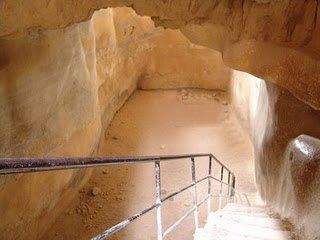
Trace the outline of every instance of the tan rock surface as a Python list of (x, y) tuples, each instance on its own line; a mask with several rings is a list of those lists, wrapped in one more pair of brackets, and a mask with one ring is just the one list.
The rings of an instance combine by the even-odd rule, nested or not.
[[(232, 170), (237, 177), (237, 191), (253, 194), (256, 192), (253, 174), (253, 150), (249, 139), (245, 134), (232, 112), (225, 113), (225, 110), (230, 110), (230, 105), (221, 104), (226, 98), (226, 93), (214, 91), (190, 89), (186, 90), (169, 90), (136, 91), (119, 111), (102, 137), (97, 155), (124, 156), (191, 153), (212, 152)], [(61, 216), (48, 232), (44, 235), (43, 239), (89, 239), (104, 230), (153, 204), (155, 200), (154, 164), (142, 164), (115, 166), (94, 169), (94, 173), (88, 182)], [(161, 165), (162, 193), (166, 196), (191, 182), (190, 159), (166, 162)], [(134, 239), (145, 240), (156, 239), (156, 211), (152, 211), (110, 238), (120, 240)], [(193, 199), (192, 190), (188, 190), (183, 193), (172, 198), (163, 205), (163, 219), (165, 228), (172, 224), (187, 211), (191, 208)], [(194, 226), (193, 215), (191, 215), (166, 238), (173, 240), (193, 240)], [(207, 159), (199, 158), (196, 162), (197, 178), (204, 177), (207, 172), (208, 163)], [(207, 193), (207, 183), (198, 185), (199, 199), (204, 199)], [(202, 227), (206, 219), (207, 205), (205, 204), (199, 209)], [(214, 163), (212, 172), (214, 176), (220, 176), (220, 168)], [(91, 190), (97, 186), (101, 189), (101, 194), (92, 197)], [(212, 193), (217, 194), (220, 184), (212, 182)], [(218, 201), (216, 197), (212, 201), (213, 210), (218, 207)], [(223, 180), (227, 181), (226, 173)]]
[(318, 221), (320, 213), (319, 205), (320, 203), (319, 181), (320, 165), (319, 163), (320, 143), (319, 139), (306, 135), (302, 134), (290, 141), (290, 142), (283, 157), (283, 163), (284, 167), (282, 168), (280, 181), (283, 186), (282, 191), (279, 191), (277, 197), (277, 209), (281, 215), (293, 219), (294, 224), (301, 234), (305, 239), (315, 239), (319, 238), (319, 223)]
[[(235, 99), (235, 105), (239, 104), (238, 113), (251, 136), (256, 152), (256, 177), (263, 197), (271, 202), (279, 189), (267, 187), (269, 179), (277, 183), (279, 170), (286, 160), (282, 158), (291, 139), (303, 133), (318, 137), (318, 113), (313, 109), (320, 109), (319, 53), (320, 49), (320, 5), (318, 0), (299, 1), (295, 0), (278, 1), (274, 0), (215, 1), (207, 0), (121, 0), (85, 1), (3, 0), (0, 4), (0, 67), (1, 119), (1, 154), (6, 155), (59, 155), (64, 153), (90, 155), (95, 148), (100, 131), (108, 125), (113, 115), (135, 88), (140, 79), (141, 87), (154, 88), (161, 86), (173, 87), (200, 86), (187, 74), (180, 75), (184, 82), (174, 81), (179, 76), (166, 73), (176, 72), (175, 60), (162, 63), (160, 58), (150, 58), (150, 48), (156, 50), (150, 41), (151, 37), (157, 38), (159, 29), (154, 28), (149, 18), (142, 20), (131, 12), (115, 14), (110, 10), (100, 12), (93, 17), (97, 22), (88, 22), (95, 9), (118, 6), (132, 6), (140, 15), (152, 17), (156, 25), (172, 28), (177, 28), (195, 44), (206, 46), (221, 52), (225, 63), (232, 68), (250, 73), (277, 85), (261, 83), (237, 88), (240, 98)], [(225, 87), (225, 83), (209, 81), (210, 74), (202, 74), (204, 87)], [(75, 177), (66, 173), (61, 182), (58, 192)], [(220, 77), (227, 72), (231, 80), (235, 78), (232, 71), (219, 72), (221, 60), (214, 64)], [(19, 185), (15, 178), (1, 178), (2, 188), (12, 181)], [(185, 54), (186, 45), (180, 44), (173, 53), (175, 57), (180, 52)], [(204, 54), (202, 49), (193, 46), (191, 52)], [(178, 34), (167, 31), (168, 36), (176, 35), (180, 42), (185, 42)], [(211, 65), (203, 65), (198, 71), (211, 70)], [(305, 212), (294, 216), (296, 222), (299, 216), (307, 219)], [(307, 222), (305, 227), (314, 233), (315, 229)], [(23, 219), (21, 224), (13, 227), (21, 227), (30, 219)], [(41, 215), (38, 207), (33, 217)], [(11, 218), (5, 223), (12, 228)], [(160, 75), (154, 71), (158, 66), (161, 71)], [(183, 64), (190, 67), (190, 62), (186, 60)], [(250, 91), (256, 91), (257, 96), (252, 96)], [(137, 47), (137, 41), (146, 47)], [(203, 60), (198, 57), (197, 62), (203, 64)], [(34, 206), (35, 202), (30, 201), (29, 207)], [(158, 43), (166, 41), (158, 37)], [(253, 77), (243, 76), (245, 81)], [(151, 64), (145, 66), (146, 58)], [(80, 150), (76, 149), (79, 145), (84, 147)], [(91, 136), (85, 139), (89, 131)], [(104, 21), (104, 14), (109, 15)], [(161, 62), (159, 66), (151, 65)]]
[[(245, 73), (233, 71), (233, 84), (231, 92), (233, 100), (233, 105), (240, 121), (251, 137), (255, 150), (255, 173), (257, 185), (263, 199), (272, 207), (284, 218), (288, 218), (294, 223), (297, 233), (304, 239), (317, 239), (319, 236), (318, 220), (319, 216), (318, 206), (319, 202), (318, 182), (316, 177), (318, 173), (319, 164), (318, 160), (319, 148), (319, 141), (315, 139), (311, 141), (307, 138), (299, 135), (306, 134), (316, 138), (320, 138), (320, 113), (297, 99), (286, 90)], [(306, 151), (310, 152), (306, 157)], [(296, 145), (298, 140), (298, 148)]]
[(138, 87), (142, 89), (163, 89), (186, 88), (197, 88), (214, 89), (227, 90), (229, 85), (229, 77), (230, 68), (225, 65), (219, 52), (211, 49), (193, 44), (178, 30), (171, 30), (167, 29), (164, 33), (153, 38), (151, 40), (154, 47), (150, 52), (150, 56), (143, 76), (141, 76)]
[[(203, 56), (205, 49), (194, 46), (178, 31), (169, 30), (165, 31), (161, 28), (155, 28), (149, 17), (140, 17), (130, 7), (97, 11), (91, 21), (70, 26), (64, 29), (48, 30), (14, 39), (0, 41), (0, 51), (2, 55), (0, 81), (0, 156), (90, 156), (97, 148), (101, 131), (106, 128), (116, 112), (136, 88), (138, 81), (148, 74), (152, 78), (157, 75), (155, 68), (165, 72), (175, 72), (171, 78), (159, 77), (144, 88), (153, 88), (161, 85), (171, 87), (202, 87), (224, 89), (228, 86), (226, 74), (228, 68), (221, 69), (215, 66), (223, 66), (220, 55), (212, 50)], [(31, 239), (38, 238), (45, 231), (70, 201), (76, 192), (89, 177), (90, 171), (66, 171), (62, 172), (17, 176), (0, 176), (0, 211), (2, 218), (0, 229), (5, 239), (23, 239), (27, 234)], [(170, 59), (177, 64), (164, 63), (158, 60)], [(216, 81), (214, 77), (219, 74), (221, 78)], [(181, 56), (185, 61), (178, 65)], [(29, 186), (37, 186), (31, 190)], [(24, 229), (17, 233), (16, 229)], [(203, 70), (208, 71), (201, 75)], [(174, 50), (168, 46), (174, 46)]]
[[(273, 0), (267, 1), (258, 1), (246, 0), (242, 1), (206, 0), (173, 0), (165, 1), (155, 0), (85, 1), (80, 2), (50, 1), (48, 5), (44, 0), (35, 1), (29, 0), (19, 1), (3, 0), (1, 6), (0, 21), (4, 23), (0, 29), (0, 36), (7, 38), (15, 38), (20, 35), (37, 32), (38, 29), (51, 29), (62, 28), (87, 19), (92, 15), (94, 9), (118, 6), (132, 6), (141, 16), (151, 16), (157, 25), (173, 28), (181, 28), (184, 34), (193, 42), (197, 44), (202, 44), (221, 51), (223, 55), (232, 53), (233, 57), (225, 61), (230, 67), (251, 73), (269, 81), (273, 82), (287, 89), (297, 97), (316, 109), (320, 108), (319, 93), (316, 89), (320, 89), (318, 75), (319, 64), (317, 59), (310, 58), (309, 52), (319, 57), (319, 36), (320, 26), (318, 17), (320, 8), (317, 0), (299, 1), (294, 0), (280, 1)], [(234, 44), (240, 43), (246, 45), (249, 40), (250, 46), (246, 48), (245, 56), (257, 52), (259, 57), (250, 62), (250, 66), (246, 65), (246, 61), (234, 63), (237, 59), (232, 59), (239, 54), (238, 50), (234, 51)], [(270, 70), (267, 74), (256, 70), (260, 63), (260, 59), (267, 59), (274, 53), (280, 54), (286, 61), (280, 61), (275, 67), (274, 64), (265, 66)], [(290, 83), (284, 75), (291, 75), (290, 67), (287, 71), (288, 64), (296, 70), (296, 61), (300, 62), (300, 58), (307, 58), (307, 62), (313, 62), (314, 67), (301, 64), (299, 73), (306, 73), (301, 76), (292, 76)], [(274, 79), (272, 72), (279, 72), (279, 68), (284, 69), (282, 74)], [(296, 88), (291, 82), (305, 86)], [(318, 73), (309, 76), (310, 71)], [(299, 52), (291, 52), (298, 47)], [(264, 46), (265, 42), (270, 43)]]

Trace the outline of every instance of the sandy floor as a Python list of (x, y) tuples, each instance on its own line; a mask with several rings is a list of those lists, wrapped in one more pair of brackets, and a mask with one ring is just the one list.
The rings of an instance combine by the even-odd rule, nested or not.
[[(147, 155), (197, 153), (212, 153), (235, 173), (237, 180), (237, 191), (253, 193), (256, 191), (254, 182), (253, 169), (253, 151), (249, 139), (245, 135), (229, 108), (223, 92), (217, 92), (202, 90), (180, 90), (160, 91), (136, 91), (115, 117), (100, 143), (98, 155), (118, 156), (133, 155)], [(43, 239), (88, 239), (109, 227), (125, 219), (131, 215), (153, 204), (155, 200), (154, 164), (139, 164), (95, 169), (89, 182), (74, 200), (69, 209), (58, 220)], [(192, 182), (190, 160), (171, 161), (161, 164), (162, 194), (166, 195)], [(109, 239), (125, 239), (146, 240), (156, 239), (156, 223), (155, 212), (152, 212)], [(174, 223), (184, 212), (192, 207), (193, 196), (192, 189), (164, 203), (163, 209), (164, 229)], [(194, 222), (192, 214), (171, 234), (165, 239), (186, 240), (191, 239), (194, 231)], [(197, 179), (206, 175), (208, 163), (207, 159), (196, 159)], [(205, 197), (207, 186), (206, 182), (197, 187), (200, 200)], [(206, 203), (200, 210), (201, 226), (206, 218)], [(220, 169), (214, 164), (214, 173), (218, 178)], [(217, 193), (218, 183), (213, 186), (213, 194)], [(212, 199), (213, 208), (217, 208), (217, 200)]]

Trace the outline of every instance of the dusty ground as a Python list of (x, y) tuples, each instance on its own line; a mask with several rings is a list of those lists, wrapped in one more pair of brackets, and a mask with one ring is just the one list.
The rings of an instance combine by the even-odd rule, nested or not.
[[(254, 182), (252, 146), (231, 112), (223, 92), (189, 89), (185, 90), (137, 91), (117, 114), (101, 140), (99, 147), (98, 155), (118, 156), (131, 155), (146, 155), (196, 153), (212, 152), (227, 166), (234, 172), (237, 178), (237, 190), (252, 193), (256, 191)], [(155, 199), (154, 164), (140, 164), (95, 169), (89, 182), (78, 194), (71, 205), (46, 234), (43, 239), (88, 239), (111, 226), (154, 203)], [(180, 160), (161, 164), (162, 194), (166, 195), (182, 187), (191, 182), (190, 161)], [(156, 239), (155, 220), (155, 212), (151, 212), (118, 234), (114, 235), (111, 239), (129, 239), (146, 240)], [(164, 230), (192, 206), (192, 189), (168, 201), (163, 207)], [(191, 239), (194, 231), (193, 216), (192, 214), (171, 234), (165, 239), (186, 240)], [(207, 173), (208, 159), (197, 159), (196, 167), (198, 180)], [(207, 184), (204, 183), (198, 187), (198, 191), (200, 200), (204, 198)], [(206, 216), (206, 204), (200, 210), (202, 225)], [(220, 169), (214, 164), (214, 173), (217, 177)], [(213, 208), (217, 207), (217, 201), (212, 199)], [(217, 192), (218, 184), (214, 185), (213, 194)]]

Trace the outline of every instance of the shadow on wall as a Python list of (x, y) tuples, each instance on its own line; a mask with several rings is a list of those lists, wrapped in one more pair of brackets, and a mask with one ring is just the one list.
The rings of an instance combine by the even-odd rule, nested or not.
[[(100, 121), (96, 118), (97, 113), (93, 63), (95, 58), (90, 54), (94, 47), (91, 29), (89, 24), (80, 24), (65, 30), (47, 31), (36, 35), (18, 39), (0, 41), (0, 52), (4, 52), (9, 59), (0, 72), (0, 156), (53, 156), (72, 155), (83, 156), (92, 154), (96, 143), (96, 138), (100, 130)], [(0, 230), (2, 239), (27, 238), (36, 238), (46, 226), (50, 224), (72, 198), (72, 196), (87, 179), (90, 171), (76, 170), (57, 172), (6, 176), (0, 176), (0, 209), (1, 219)], [(17, 234), (13, 234), (17, 229), (21, 229)]]
[[(263, 199), (284, 217), (289, 218), (295, 225), (299, 234), (306, 239), (314, 239), (319, 236), (320, 227), (317, 223), (319, 216), (319, 209), (314, 207), (320, 205), (319, 182), (315, 176), (319, 176), (319, 152), (320, 142), (314, 138), (320, 138), (320, 112), (314, 109), (297, 99), (290, 93), (287, 90), (243, 72), (233, 71), (231, 94), (233, 106), (239, 117), (241, 123), (248, 132), (255, 147), (255, 169), (257, 184)], [(306, 156), (305, 151), (307, 150), (313, 153)], [(299, 136), (305, 134), (310, 136)]]

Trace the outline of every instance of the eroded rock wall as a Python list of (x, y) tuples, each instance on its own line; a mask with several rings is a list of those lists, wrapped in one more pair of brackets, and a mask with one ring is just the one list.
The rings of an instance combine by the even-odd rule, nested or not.
[(281, 191), (278, 191), (276, 198), (276, 210), (283, 216), (290, 218), (303, 237), (302, 239), (319, 239), (319, 222), (320, 211), (319, 207), (320, 201), (319, 181), (320, 173), (320, 142), (319, 138), (315, 138), (308, 135), (302, 134), (291, 140), (283, 157), (283, 163), (284, 165), (280, 172)]
[[(318, 0), (309, 0), (305, 1), (295, 0), (278, 1), (274, 0), (245, 0), (241, 1), (209, 0), (132, 0), (72, 1), (18, 0), (20, 1), (4, 0), (0, 2), (0, 31), (1, 41), (11, 40), (15, 41), (31, 41), (44, 34), (50, 29), (66, 29), (57, 31), (68, 32), (66, 27), (79, 22), (88, 20), (95, 10), (111, 6), (131, 6), (142, 16), (151, 16), (157, 25), (172, 28), (179, 28), (193, 43), (209, 47), (221, 52), (225, 63), (231, 68), (247, 72), (264, 79), (274, 84), (260, 84), (252, 86), (252, 90), (258, 88), (258, 103), (256, 103), (256, 111), (260, 112), (262, 121), (251, 110), (255, 103), (250, 99), (250, 106), (244, 101), (247, 111), (241, 114), (245, 120), (250, 121), (245, 124), (250, 130), (258, 155), (262, 150), (262, 156), (256, 155), (259, 162), (256, 169), (258, 183), (264, 198), (273, 199), (273, 191), (266, 186), (269, 174), (274, 175), (278, 179), (277, 172), (284, 164), (282, 157), (291, 138), (295, 138), (303, 132), (313, 136), (318, 134), (317, 120), (306, 120), (312, 129), (301, 124), (295, 125), (300, 116), (307, 119), (317, 119), (317, 113), (309, 107), (320, 109), (319, 51), (320, 47), (320, 5)], [(90, 110), (93, 115), (96, 110), (102, 112), (107, 102), (112, 99), (125, 99), (118, 96), (114, 98), (107, 94), (109, 90), (114, 88), (113, 84), (109, 81), (105, 84), (101, 82), (98, 88), (99, 108)], [(1, 74), (10, 62), (6, 52), (1, 50), (0, 64)], [(151, 88), (161, 81), (169, 86), (178, 85), (172, 82), (167, 83), (156, 74), (160, 80), (154, 81), (153, 86), (143, 85)], [(102, 74), (106, 71), (103, 64), (96, 63), (98, 70), (97, 75)], [(28, 127), (24, 126), (20, 128), (19, 133), (28, 132)], [(12, 114), (13, 118), (20, 119), (25, 116)], [(288, 116), (280, 111), (287, 112), (287, 107), (291, 112)], [(145, 77), (150, 76), (150, 71), (145, 71)], [(286, 125), (286, 119), (290, 117), (293, 118)], [(152, 60), (149, 57), (150, 62), (158, 62), (156, 58)], [(15, 142), (16, 137), (12, 136), (10, 141)], [(16, 141), (17, 144), (24, 145), (23, 141)], [(270, 150), (270, 157), (264, 158)], [(96, 124), (101, 126), (98, 117)], [(19, 48), (18, 52), (25, 50)], [(262, 132), (254, 130), (259, 128)], [(90, 96), (90, 91), (85, 93)], [(149, 66), (151, 70), (156, 68)], [(186, 80), (193, 84), (192, 80)], [(129, 26), (128, 32), (132, 31)]]
[(154, 46), (150, 53), (150, 57), (144, 73), (139, 82), (139, 88), (144, 89), (163, 89), (186, 88), (197, 88), (227, 90), (230, 82), (229, 79), (230, 68), (225, 65), (219, 52), (209, 48), (196, 45), (191, 43), (180, 31), (167, 29), (163, 34), (153, 37), (152, 42)]
[[(96, 64), (94, 33), (90, 23), (83, 23), (64, 30), (54, 30), (17, 40), (2, 40), (0, 44), (5, 62), (2, 66), (0, 78), (1, 90), (0, 98), (1, 108), (1, 145), (0, 150), (3, 156), (11, 156), (47, 154), (60, 146), (78, 130), (84, 128), (98, 116), (97, 101), (98, 103), (97, 92), (98, 86), (95, 66)], [(81, 111), (82, 117), (78, 118)]]
[[(138, 17), (131, 9), (119, 9), (114, 11), (111, 9), (98, 12), (91, 21), (71, 26), (62, 30), (50, 30), (15, 40), (2, 40), (0, 44), (3, 58), (0, 78), (1, 104), (1, 144), (0, 151), (2, 156), (88, 156), (92, 155), (97, 146), (103, 126), (108, 124), (114, 114), (134, 90), (146, 60), (139, 50), (139, 45), (146, 38), (145, 34), (156, 34), (157, 30), (150, 19)], [(2, 239), (39, 239), (42, 234), (71, 200), (77, 191), (88, 178), (91, 170), (71, 170), (58, 172), (5, 176), (1, 176), (0, 209), (2, 220), (0, 226)], [(133, 24), (138, 26), (134, 33), (125, 33), (131, 29)]]
[(235, 71), (232, 74), (232, 86), (231, 91), (233, 107), (238, 115), (240, 121), (249, 134), (253, 143), (255, 151), (255, 168), (257, 184), (262, 198), (284, 218), (289, 218), (294, 224), (297, 229), (298, 234), (304, 239), (317, 239), (319, 236), (319, 225), (317, 224), (319, 215), (318, 207), (320, 203), (319, 200), (318, 181), (317, 177), (320, 173), (319, 168), (319, 150), (320, 144), (318, 139), (320, 136), (320, 112), (313, 109), (296, 98), (287, 90), (246, 73)]
[[(214, 0), (131, 0), (69, 1), (21, 0), (17, 1), (5, 0), (0, 3), (0, 21), (4, 24), (0, 25), (0, 37), (5, 38), (14, 38), (44, 29), (52, 29), (63, 28), (77, 22), (84, 21), (92, 15), (95, 9), (119, 6), (131, 6), (139, 15), (152, 17), (156, 24), (170, 28), (179, 28), (193, 43), (206, 46), (222, 52), (225, 62), (232, 68), (250, 73), (288, 89), (292, 93), (301, 100), (315, 108), (320, 109), (319, 81), (320, 21), (320, 5), (318, 0), (288, 0), (284, 1), (270, 0), (263, 1), (257, 0)], [(292, 75), (288, 79), (286, 75)]]
[(130, 8), (116, 8), (97, 11), (93, 16), (91, 20), (95, 34), (96, 71), (98, 84), (97, 98), (98, 96), (98, 106), (104, 130), (111, 120), (114, 114), (122, 105), (137, 87), (137, 84), (144, 72), (149, 58), (150, 52), (154, 45), (152, 42), (152, 37), (163, 34), (163, 29), (159, 28), (155, 28), (153, 23), (149, 17), (140, 17)]
[[(157, 28), (149, 17), (140, 17), (130, 8), (118, 8), (97, 11), (89, 21), (71, 25), (63, 29), (33, 31), (28, 35), (23, 34), (16, 38), (0, 39), (0, 144), (0, 155), (8, 157), (19, 156), (89, 156), (95, 153), (102, 132), (108, 125), (115, 113), (137, 87), (138, 81), (141, 88), (150, 89), (161, 87), (167, 88), (188, 87), (212, 88), (226, 90), (228, 83), (228, 68), (223, 65), (220, 54), (191, 44), (180, 31)], [(77, 191), (87, 180), (90, 175), (90, 170), (71, 170), (57, 172), (4, 176), (0, 177), (0, 214), (2, 220), (0, 224), (1, 239), (39, 239), (55, 219), (69, 203)], [(217, 74), (221, 78), (214, 78)], [(70, 20), (70, 16), (64, 15)]]
[[(0, 134), (1, 144), (1, 156), (40, 156), (71, 155), (84, 156), (93, 153), (101, 125), (98, 113), (97, 102), (97, 80), (95, 68), (95, 50), (94, 35), (91, 23), (83, 23), (64, 30), (55, 30), (15, 40), (3, 40), (0, 44), (5, 61), (2, 65), (0, 78), (1, 128)], [(0, 211), (2, 216), (1, 227), (1, 238), (5, 239), (26, 238), (37, 238), (40, 231), (46, 224), (51, 225), (49, 214), (54, 217), (64, 205), (64, 203), (70, 201), (72, 195), (85, 180), (88, 174), (82, 170), (78, 171), (63, 171), (58, 173), (28, 174), (23, 175), (1, 176), (0, 195), (1, 203)], [(44, 224), (43, 219), (49, 220)], [(16, 228), (21, 231), (15, 232)]]

